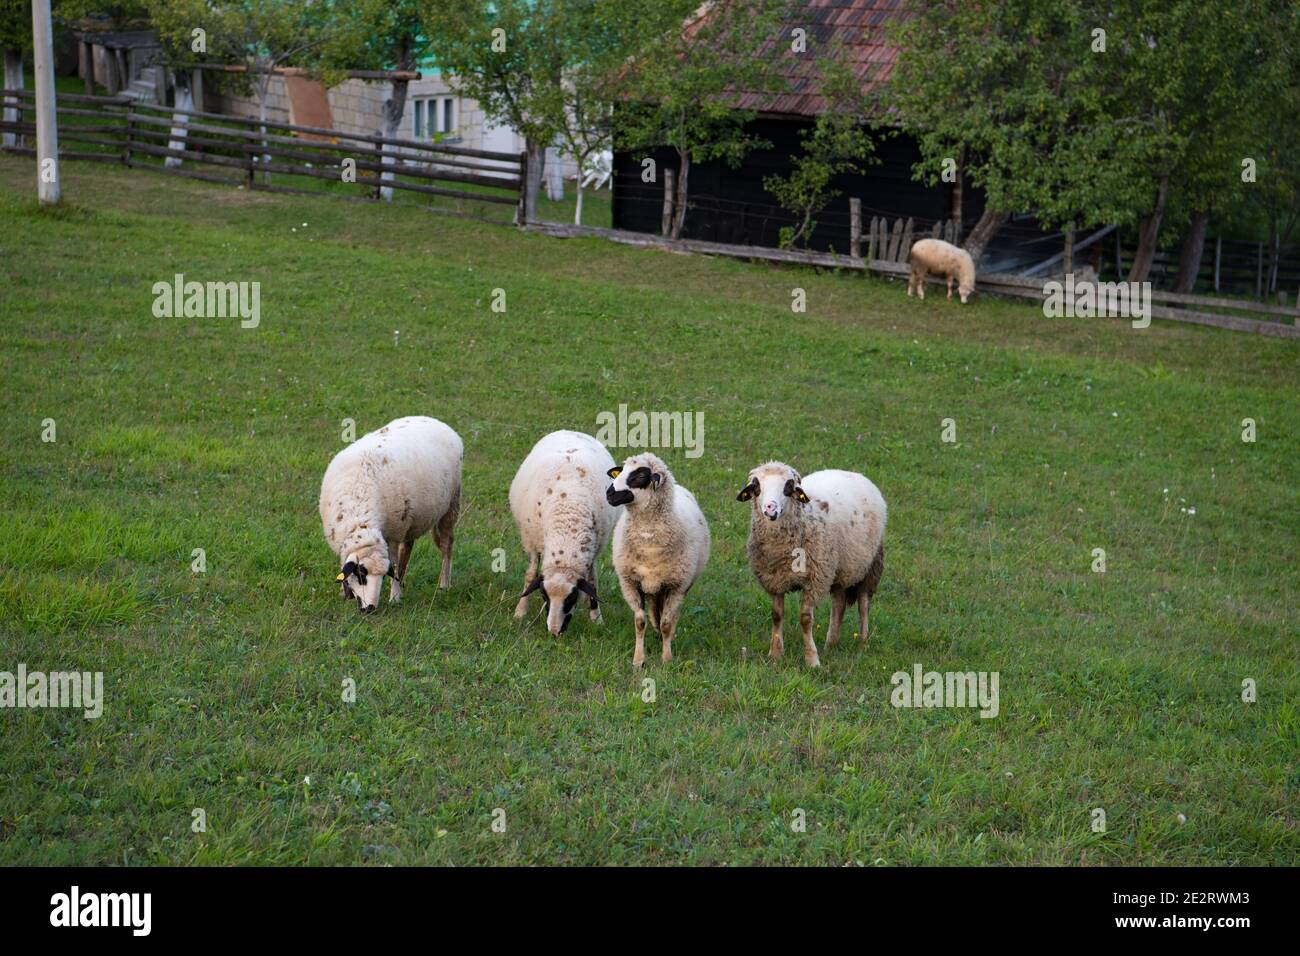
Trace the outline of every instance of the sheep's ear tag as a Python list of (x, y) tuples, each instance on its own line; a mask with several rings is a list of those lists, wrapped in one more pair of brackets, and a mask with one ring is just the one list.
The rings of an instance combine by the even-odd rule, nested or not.
[(618, 477), (621, 473), (622, 469), (620, 466), (616, 466), (607, 470), (607, 476), (612, 479)]
[(796, 499), (802, 503), (808, 503), (810, 499), (803, 490), (802, 488), (797, 488), (795, 493)]
[(336, 578), (336, 582), (341, 582), (345, 580), (345, 576), (341, 571)]

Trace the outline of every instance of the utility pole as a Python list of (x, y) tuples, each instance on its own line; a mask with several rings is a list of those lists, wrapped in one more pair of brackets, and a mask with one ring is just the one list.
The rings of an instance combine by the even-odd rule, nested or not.
[(60, 198), (60, 183), (59, 179), (52, 24), (50, 0), (33, 0), (32, 6), (36, 120), (38, 199), (43, 204), (59, 203)]

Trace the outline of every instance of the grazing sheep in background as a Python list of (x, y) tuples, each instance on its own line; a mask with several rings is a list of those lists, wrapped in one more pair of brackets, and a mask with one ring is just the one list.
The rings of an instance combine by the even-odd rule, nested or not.
[(635, 646), (633, 668), (640, 668), (644, 664), (646, 612), (662, 640), (662, 661), (672, 661), (671, 646), (680, 610), (687, 592), (703, 570), (710, 553), (709, 529), (693, 493), (677, 484), (664, 463), (652, 452), (633, 456), (607, 472), (614, 480), (605, 493), (610, 505), (626, 507), (613, 532), (613, 560), (623, 596), (635, 614)]
[(929, 273), (947, 278), (948, 298), (952, 299), (952, 283), (957, 280), (960, 301), (964, 304), (975, 287), (976, 275), (975, 265), (969, 253), (954, 245), (940, 239), (922, 239), (914, 244), (909, 254), (911, 268), (908, 284), (908, 296), (912, 295), (914, 288), (920, 298), (924, 299), (925, 278)]
[(754, 468), (736, 500), (753, 501), (747, 552), (756, 577), (772, 599), (772, 630), (770, 656), (779, 657), (783, 652), (782, 626), (785, 593), (801, 590), (800, 615), (806, 664), (816, 667), (820, 663), (813, 636), (813, 609), (829, 593), (833, 601), (826, 642), (828, 647), (836, 643), (846, 605), (858, 602), (862, 644), (868, 641), (868, 610), (883, 571), (886, 504), (877, 487), (861, 474), (838, 470), (823, 470), (801, 479), (797, 471), (784, 463), (771, 461)]
[(526, 615), (529, 594), (541, 587), (546, 608), (548, 630), (558, 636), (568, 625), (580, 593), (589, 597), (591, 620), (601, 621), (597, 589), (597, 558), (609, 537), (618, 515), (605, 498), (606, 472), (615, 464), (606, 447), (590, 435), (572, 431), (556, 431), (539, 440), (522, 463), (511, 484), (509, 499), (524, 551), (529, 560), (524, 589), (515, 611), (516, 618)]
[(319, 503), (325, 536), (343, 565), (339, 578), (345, 599), (355, 597), (362, 611), (373, 611), (378, 604), (384, 577), (391, 577), (390, 602), (399, 602), (413, 543), (428, 531), (442, 554), (440, 587), (449, 587), (454, 529), (459, 513), (463, 451), (462, 439), (448, 425), (427, 416), (402, 417), (352, 443), (336, 455), (324, 474)]

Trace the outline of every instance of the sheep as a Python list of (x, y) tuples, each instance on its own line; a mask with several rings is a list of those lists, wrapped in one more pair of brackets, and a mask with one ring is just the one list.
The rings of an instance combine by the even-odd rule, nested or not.
[(910, 297), (914, 290), (923, 301), (925, 278), (931, 273), (947, 278), (948, 298), (952, 299), (952, 282), (957, 281), (961, 304), (966, 304), (969, 294), (974, 291), (976, 276), (975, 266), (971, 255), (961, 248), (939, 239), (928, 238), (920, 240), (913, 245), (909, 254), (911, 266), (907, 293)]
[(459, 515), (464, 442), (447, 424), (428, 416), (401, 417), (353, 442), (334, 457), (323, 476), (319, 504), (325, 536), (341, 562), (342, 593), (346, 600), (355, 597), (363, 613), (377, 609), (384, 577), (391, 578), (390, 603), (399, 603), (413, 544), (428, 531), (441, 553), (440, 588), (449, 588), (455, 524)]
[(783, 654), (782, 625), (785, 593), (801, 590), (800, 615), (806, 664), (815, 668), (821, 664), (813, 637), (813, 616), (816, 605), (829, 593), (833, 601), (826, 642), (828, 648), (837, 642), (845, 607), (858, 602), (862, 645), (868, 641), (868, 610), (883, 572), (886, 504), (877, 487), (863, 475), (841, 470), (820, 470), (802, 479), (794, 467), (772, 460), (753, 469), (736, 500), (753, 501), (747, 552), (756, 578), (772, 600), (771, 658)]
[(609, 538), (618, 514), (605, 498), (605, 474), (615, 464), (608, 450), (595, 437), (575, 431), (556, 431), (539, 440), (519, 468), (510, 486), (509, 501), (528, 563), (524, 584), (513, 616), (519, 619), (527, 614), (529, 594), (541, 587), (549, 632), (557, 636), (567, 628), (580, 593), (588, 597), (592, 622), (600, 623), (597, 571), (597, 558)]
[(610, 505), (625, 507), (613, 531), (612, 555), (622, 594), (635, 616), (635, 648), (632, 667), (641, 669), (645, 656), (646, 612), (662, 640), (662, 660), (666, 663), (672, 660), (671, 646), (684, 598), (705, 567), (710, 553), (710, 531), (693, 493), (676, 483), (670, 471), (655, 454), (645, 453), (627, 458), (623, 464), (607, 471), (614, 480), (605, 493)]

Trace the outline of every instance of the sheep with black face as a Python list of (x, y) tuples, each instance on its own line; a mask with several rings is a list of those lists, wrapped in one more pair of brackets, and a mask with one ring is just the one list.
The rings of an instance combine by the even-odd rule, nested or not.
[(606, 473), (615, 463), (605, 446), (592, 436), (574, 431), (556, 431), (539, 440), (519, 468), (510, 487), (509, 501), (528, 563), (524, 589), (515, 608), (516, 619), (527, 615), (529, 595), (540, 589), (545, 606), (547, 629), (557, 636), (566, 629), (581, 596), (589, 601), (591, 621), (600, 622), (597, 574), (597, 560), (612, 531), (617, 515), (605, 498)]
[(841, 470), (821, 470), (802, 479), (798, 471), (783, 462), (771, 461), (752, 469), (736, 500), (752, 502), (747, 552), (753, 571), (772, 602), (771, 657), (783, 654), (782, 626), (786, 593), (801, 591), (800, 616), (806, 664), (816, 667), (821, 664), (813, 636), (813, 610), (829, 594), (832, 600), (826, 647), (836, 644), (847, 604), (858, 603), (862, 644), (868, 642), (868, 608), (883, 573), (886, 504), (877, 487), (863, 475)]
[(320, 493), (319, 508), (325, 536), (342, 563), (338, 578), (344, 598), (356, 600), (362, 612), (376, 610), (385, 577), (390, 579), (390, 603), (399, 602), (413, 545), (424, 533), (430, 533), (442, 556), (440, 587), (449, 587), (454, 530), (459, 511), (464, 443), (452, 428), (434, 418), (415, 416), (397, 419), (355, 441), (336, 455), (325, 472)]
[(622, 594), (635, 616), (635, 645), (633, 668), (641, 668), (645, 657), (644, 643), (647, 617), (662, 639), (662, 661), (672, 661), (671, 646), (684, 598), (707, 564), (710, 552), (710, 531), (694, 495), (676, 482), (665, 464), (652, 452), (633, 455), (607, 473), (613, 480), (605, 494), (610, 504), (624, 508), (613, 533), (612, 555)]

